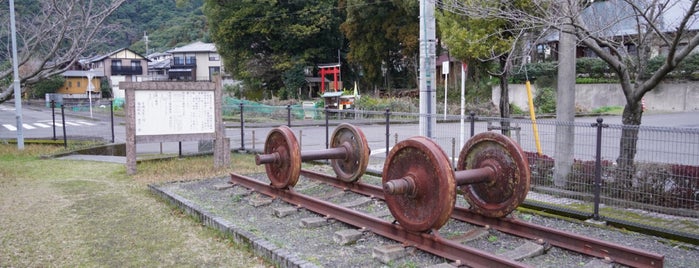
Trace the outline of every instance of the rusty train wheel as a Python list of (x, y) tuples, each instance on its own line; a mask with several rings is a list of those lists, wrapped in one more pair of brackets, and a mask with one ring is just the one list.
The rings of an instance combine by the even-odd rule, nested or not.
[(294, 186), (297, 182), (300, 175), (301, 165), (301, 154), (299, 145), (291, 129), (285, 126), (281, 126), (270, 131), (265, 142), (264, 154), (278, 154), (279, 158), (274, 163), (266, 164), (265, 167), (267, 175), (270, 180), (273, 187), (280, 189)]
[(485, 216), (494, 218), (506, 216), (524, 201), (530, 186), (530, 171), (528, 162), (524, 153), (518, 144), (508, 137), (494, 132), (484, 132), (473, 136), (461, 150), (456, 170), (465, 170), (489, 167), (495, 169), (495, 177), (489, 182), (471, 184), (459, 186), (464, 196), (475, 212)]
[(370, 154), (370, 150), (364, 133), (358, 128), (350, 124), (343, 123), (336, 128), (333, 133), (330, 146), (334, 148), (345, 146), (347, 149), (347, 157), (344, 159), (331, 159), (331, 165), (336, 174), (338, 179), (347, 182), (353, 182), (359, 179), (365, 172), (368, 165)]
[(390, 152), (383, 169), (383, 176), (382, 181), (384, 185), (390, 181), (407, 178), (415, 183), (409, 194), (386, 194), (385, 199), (390, 211), (398, 223), (410, 231), (421, 232), (439, 228), (445, 224), (450, 217), (455, 205), (456, 189), (455, 179), (451, 164), (445, 152), (433, 140), (423, 137), (414, 137), (397, 143)]

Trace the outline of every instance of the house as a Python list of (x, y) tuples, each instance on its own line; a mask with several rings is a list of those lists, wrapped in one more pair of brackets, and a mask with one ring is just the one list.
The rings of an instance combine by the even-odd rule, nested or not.
[(122, 48), (109, 53), (81, 60), (80, 63), (85, 70), (91, 70), (95, 72), (103, 74), (103, 78), (108, 80), (112, 89), (113, 98), (125, 98), (124, 90), (119, 89), (119, 82), (131, 82), (142, 81), (142, 76), (147, 74), (149, 59), (127, 48)]
[[(55, 94), (60, 94), (63, 99), (76, 99), (101, 98), (101, 80), (104, 75), (100, 72), (95, 71), (69, 70), (62, 73), (65, 81), (63, 86), (56, 90)], [(91, 79), (91, 86), (88, 82), (88, 79)]]
[(144, 77), (144, 81), (164, 81), (169, 80), (168, 74), (170, 67), (172, 55), (168, 53), (157, 52), (159, 53), (153, 53), (148, 55), (147, 58), (150, 60), (148, 64), (148, 73), (147, 77)]
[(216, 46), (212, 43), (204, 43), (199, 41), (167, 51), (167, 53), (171, 54), (170, 65), (168, 72), (168, 76), (169, 80), (188, 81), (211, 81), (213, 76), (224, 72), (223, 68), (223, 64), (220, 56), (217, 52)]

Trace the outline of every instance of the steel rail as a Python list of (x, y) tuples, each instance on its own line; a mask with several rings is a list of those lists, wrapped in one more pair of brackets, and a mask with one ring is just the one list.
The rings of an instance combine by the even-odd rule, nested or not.
[[(480, 226), (488, 226), (504, 233), (534, 240), (541, 240), (552, 245), (586, 255), (610, 260), (617, 263), (633, 267), (663, 267), (665, 256), (609, 242), (534, 224), (512, 218), (489, 218), (472, 212), (466, 208), (456, 206), (452, 214), (452, 218)], [(342, 189), (347, 189), (373, 198), (384, 199), (383, 188), (359, 182), (350, 183), (339, 180), (329, 175), (313, 171), (301, 169), (301, 174), (311, 179), (315, 179)]]
[(242, 186), (272, 197), (279, 198), (291, 204), (303, 207), (311, 211), (356, 227), (370, 231), (378, 235), (400, 242), (405, 246), (410, 246), (454, 261), (458, 264), (473, 267), (530, 267), (522, 263), (496, 256), (491, 253), (468, 247), (459, 243), (442, 238), (436, 231), (431, 234), (410, 232), (398, 225), (372, 216), (298, 193), (291, 189), (278, 189), (258, 180), (238, 174), (231, 173), (231, 184)]

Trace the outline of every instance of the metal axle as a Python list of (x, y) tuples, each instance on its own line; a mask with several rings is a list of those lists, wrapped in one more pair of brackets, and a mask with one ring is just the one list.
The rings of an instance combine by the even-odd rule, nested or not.
[[(496, 173), (495, 168), (490, 166), (479, 168), (454, 172), (457, 186), (479, 183), (486, 183), (492, 181)], [(415, 196), (418, 190), (414, 179), (409, 174), (408, 176), (395, 180), (391, 180), (383, 185), (384, 192), (387, 194), (396, 195), (400, 195)]]
[[(308, 161), (326, 159), (346, 159), (349, 153), (351, 146), (346, 141), (338, 147), (328, 149), (307, 151), (301, 152), (301, 161)], [(275, 152), (273, 153), (256, 155), (255, 160), (257, 165), (266, 164), (278, 164), (285, 161), (287, 159), (283, 159), (282, 154)]]

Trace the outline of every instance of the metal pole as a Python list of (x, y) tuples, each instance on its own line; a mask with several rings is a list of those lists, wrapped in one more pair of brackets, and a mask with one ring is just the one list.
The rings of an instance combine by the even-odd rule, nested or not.
[(15, 11), (14, 4), (14, 0), (9, 0), (11, 36), (12, 42), (12, 55), (13, 77), (14, 96), (15, 108), (17, 131), (17, 145), (19, 150), (24, 150), (24, 139), (23, 132), (22, 113), (21, 94), (20, 81), (18, 67), (17, 45), (16, 38)]
[(114, 143), (115, 141), (114, 123), (114, 113), (113, 104), (113, 100), (110, 100), (110, 111), (111, 129), (111, 142)]
[(181, 158), (182, 158), (182, 143), (180, 140), (178, 143), (178, 148), (179, 146), (178, 151), (179, 151), (178, 153), (178, 157)]
[(325, 115), (326, 123), (325, 121), (326, 131), (326, 149), (330, 148), (329, 147), (329, 111), (328, 107), (325, 107)]
[(53, 140), (57, 140), (56, 135), (55, 116), (55, 101), (53, 100), (51, 100), (52, 120), (53, 138)]
[(64, 148), (67, 148), (67, 141), (66, 128), (65, 121), (64, 106), (65, 105), (61, 104), (61, 108), (62, 126), (63, 132), (64, 144)]
[(389, 152), (389, 148), (390, 130), (390, 109), (387, 108), (385, 112), (386, 118), (386, 153), (385, 151), (386, 157), (388, 157)]
[[(241, 135), (241, 151), (245, 151), (244, 134), (244, 114), (243, 109), (244, 111), (243, 104), (244, 103), (240, 103), (240, 113)], [(253, 141), (253, 147), (254, 145), (254, 139)]]
[(462, 63), (461, 74), (461, 85), (460, 108), (460, 133), (459, 148), (462, 148), (464, 144), (464, 126), (465, 104), (465, 87), (467, 76), (466, 78), (467, 70), (467, 63), (463, 62), (465, 63)]
[(475, 134), (475, 112), (471, 111), (470, 114), (470, 132), (472, 138)]
[(594, 196), (594, 208), (593, 219), (598, 220), (600, 219), (599, 212), (600, 197), (601, 187), (601, 154), (602, 128), (609, 126), (603, 123), (602, 125), (603, 120), (601, 117), (597, 119), (597, 123), (593, 123), (591, 126), (597, 128), (596, 153), (595, 168)]
[(291, 105), (287, 105), (286, 110), (287, 108), (287, 126), (290, 127), (291, 127)]
[[(444, 89), (444, 119), (446, 122), (447, 116), (447, 91), (448, 83), (447, 85), (448, 78), (448, 74), (445, 74)], [(443, 66), (442, 68), (444, 68)], [(444, 70), (443, 71), (444, 73)]]

